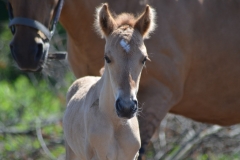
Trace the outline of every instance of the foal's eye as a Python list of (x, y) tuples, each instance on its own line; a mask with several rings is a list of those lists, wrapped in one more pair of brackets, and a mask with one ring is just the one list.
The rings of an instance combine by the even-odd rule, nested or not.
[(104, 56), (104, 58), (107, 63), (111, 63), (111, 61), (108, 56)]

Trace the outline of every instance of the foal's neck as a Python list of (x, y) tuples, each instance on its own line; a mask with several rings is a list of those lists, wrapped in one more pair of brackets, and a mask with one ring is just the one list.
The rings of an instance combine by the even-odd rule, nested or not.
[(107, 70), (106, 69), (101, 79), (102, 80), (100, 93), (99, 98), (99, 108), (102, 113), (107, 116), (115, 122), (120, 120), (117, 115), (116, 113), (115, 106), (115, 99), (111, 83), (110, 79), (110, 75), (109, 75)]

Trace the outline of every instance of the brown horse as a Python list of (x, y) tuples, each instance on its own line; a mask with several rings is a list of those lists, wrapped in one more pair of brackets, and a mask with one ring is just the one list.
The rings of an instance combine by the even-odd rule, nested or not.
[[(240, 38), (239, 34), (240, 22), (240, 2), (235, 0), (148, 0), (144, 1), (132, 0), (128, 0), (116, 1), (106, 0), (111, 8), (117, 13), (123, 12), (139, 13), (144, 7), (145, 3), (148, 3), (155, 8), (158, 14), (157, 19), (158, 26), (153, 37), (145, 42), (148, 49), (151, 62), (146, 63), (147, 69), (143, 70), (138, 97), (143, 110), (139, 120), (142, 143), (143, 149), (167, 112), (175, 113), (201, 122), (212, 123), (222, 125), (232, 125), (240, 122), (240, 55)], [(103, 66), (102, 59), (104, 45), (103, 41), (99, 42), (99, 38), (93, 33), (91, 25), (94, 21), (92, 17), (95, 11), (96, 6), (105, 1), (97, 0), (65, 0), (60, 19), (61, 23), (68, 32), (68, 58), (72, 69), (77, 78), (86, 75), (99, 75), (99, 69)], [(37, 18), (43, 23), (47, 21), (54, 11), (54, 7), (47, 7), (46, 3), (55, 2), (57, 0), (9, 0), (13, 8), (13, 13), (22, 16), (33, 16)], [(34, 40), (37, 31), (28, 27), (20, 26), (15, 26), (20, 31), (15, 33), (13, 44), (25, 42), (19, 52), (33, 46), (30, 42)], [(25, 56), (32, 52), (24, 52)], [(21, 5), (19, 10), (19, 4), (28, 4), (30, 5)], [(41, 6), (41, 10), (37, 9)]]
[[(16, 3), (14, 0), (12, 1), (7, 1), (8, 10), (10, 22), (9, 26), (11, 31), (14, 35), (14, 37), (10, 45), (11, 52), (14, 59), (18, 65), (21, 70), (30, 71), (38, 71), (42, 69), (45, 64), (46, 58), (53, 59), (61, 59), (65, 58), (65, 53), (58, 52), (57, 54), (48, 54), (49, 46), (49, 42), (54, 34), (55, 28), (59, 18), (63, 4), (63, 0), (55, 1), (41, 1), (36, 3), (36, 1), (21, 1), (20, 3)], [(45, 10), (46, 9), (49, 11), (45, 12)], [(38, 6), (44, 7), (42, 8)]]
[(64, 132), (66, 143), (66, 160), (72, 160), (74, 159), (85, 160), (95, 159), (102, 160), (108, 159), (113, 160), (133, 160), (137, 159), (140, 146), (140, 136), (137, 118), (138, 105), (136, 95), (138, 90), (141, 72), (148, 57), (145, 45), (143, 41), (154, 28), (154, 11), (151, 7), (147, 6), (145, 12), (136, 18), (130, 14), (124, 13), (114, 17), (109, 10), (107, 3), (97, 8), (96, 19), (96, 28), (101, 36), (105, 38), (106, 42), (105, 49), (105, 70), (102, 77), (87, 76), (76, 80), (70, 88), (68, 92), (67, 99), (68, 103), (63, 122)]

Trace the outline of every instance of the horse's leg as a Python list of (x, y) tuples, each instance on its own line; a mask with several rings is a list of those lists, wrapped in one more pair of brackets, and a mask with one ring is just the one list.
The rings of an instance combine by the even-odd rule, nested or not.
[(145, 151), (145, 149), (154, 133), (159, 126), (161, 121), (165, 116), (171, 107), (176, 103), (177, 99), (176, 99), (172, 90), (167, 87), (160, 82), (155, 79), (150, 79), (152, 80), (148, 80), (148, 84), (139, 87), (138, 100), (139, 98), (139, 107), (142, 108), (140, 112), (138, 117), (140, 130), (141, 142), (141, 148), (139, 152), (139, 158), (137, 159), (141, 160), (143, 155)]
[(77, 158), (75, 154), (65, 140), (66, 157), (66, 160), (77, 160)]
[[(139, 160), (143, 160), (142, 159), (143, 154), (144, 156), (145, 150), (151, 138), (159, 126), (161, 121), (165, 116), (167, 113), (169, 109), (170, 108), (166, 105), (160, 104), (162, 102), (157, 102), (156, 99), (158, 98), (159, 100), (159, 97), (152, 97), (150, 94), (148, 99), (143, 102), (145, 102), (142, 113), (141, 112), (139, 118), (138, 116), (140, 131), (141, 143), (141, 147), (139, 151)], [(157, 109), (154, 111), (152, 110), (147, 108)], [(144, 100), (144, 97), (143, 99), (140, 100)]]

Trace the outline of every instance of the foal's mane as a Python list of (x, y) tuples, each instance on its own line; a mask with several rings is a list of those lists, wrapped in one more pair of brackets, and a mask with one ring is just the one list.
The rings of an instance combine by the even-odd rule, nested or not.
[(114, 16), (115, 21), (117, 25), (117, 28), (122, 27), (120, 26), (128, 25), (128, 26), (133, 28), (135, 26), (137, 19), (133, 14), (126, 13), (122, 13), (122, 14)]

